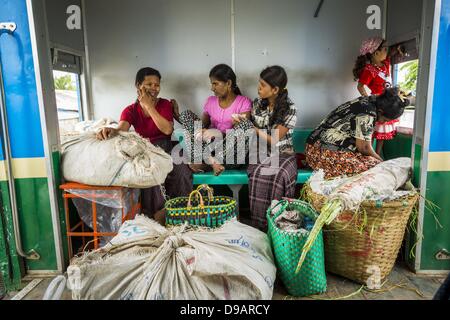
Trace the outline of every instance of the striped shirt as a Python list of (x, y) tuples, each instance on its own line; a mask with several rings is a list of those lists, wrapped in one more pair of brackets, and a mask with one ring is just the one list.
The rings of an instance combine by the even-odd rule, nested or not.
[(282, 123), (276, 124), (270, 127), (270, 119), (273, 114), (273, 111), (271, 111), (267, 108), (262, 107), (262, 99), (256, 99), (253, 103), (253, 107), (251, 115), (251, 119), (256, 128), (268, 130), (267, 131), (268, 134), (272, 134), (271, 130), (275, 129), (279, 125), (280, 125), (289, 129), (287, 133), (276, 145), (280, 153), (287, 153), (294, 154), (293, 139), (293, 135), (294, 129), (296, 125), (297, 119), (297, 110), (295, 104), (290, 100), (288, 101), (289, 109), (287, 113), (284, 118)]

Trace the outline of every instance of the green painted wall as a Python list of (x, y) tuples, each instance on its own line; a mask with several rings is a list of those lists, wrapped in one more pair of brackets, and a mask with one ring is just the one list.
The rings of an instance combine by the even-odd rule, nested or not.
[[(412, 143), (412, 136), (399, 133), (393, 140), (385, 142), (383, 150), (384, 159), (388, 160), (400, 157), (411, 157)], [(405, 239), (404, 253), (403, 254), (408, 265), (412, 268), (414, 268), (415, 260), (415, 247), (417, 243), (417, 237), (416, 233), (417, 229), (417, 221), (412, 221), (413, 216), (409, 223)], [(418, 181), (418, 177), (420, 177), (421, 146), (416, 145), (416, 153), (415, 157), (413, 182), (416, 187), (419, 186)]]
[(421, 265), (421, 270), (450, 270), (450, 260), (442, 261), (438, 261), (434, 256), (442, 249), (450, 250), (450, 172), (428, 172), (427, 181), (427, 191), (426, 198), (441, 208), (437, 213), (436, 216), (442, 228), (437, 223), (434, 215), (427, 209), (424, 216), (424, 228)]
[(23, 249), (27, 252), (33, 249), (41, 256), (41, 260), (27, 260), (26, 265), (28, 270), (57, 270), (52, 221), (47, 178), (38, 178), (34, 179), (16, 179), (16, 192)]
[(397, 134), (394, 140), (385, 141), (383, 148), (383, 154), (385, 159), (388, 160), (401, 157), (411, 157), (412, 143), (412, 136), (403, 134)]
[[(38, 178), (34, 179), (16, 179), (16, 190), (19, 210), (22, 240), (25, 252), (34, 248), (41, 256), (41, 259), (37, 261), (26, 261), (27, 270), (57, 270), (56, 250), (54, 242), (53, 224), (52, 220), (49, 193), (48, 182), (47, 178)], [(64, 254), (64, 263), (68, 265), (68, 254), (65, 217), (63, 201), (59, 187), (61, 183), (60, 156), (59, 152), (52, 153), (56, 186), (57, 188), (60, 224), (60, 228), (62, 236), (62, 243)]]
[[(11, 279), (11, 284), (7, 282), (8, 290), (14, 290), (20, 287), (20, 278), (25, 273), (23, 269), (37, 271), (57, 271), (57, 265), (56, 255), (48, 183), (48, 178), (15, 179), (15, 184), (21, 237), (23, 249), (26, 253), (33, 249), (41, 256), (40, 260), (29, 260), (25, 261), (25, 266), (21, 268), (22, 258), (18, 257), (16, 252), (14, 239), (11, 208), (9, 200), (8, 185), (6, 181), (0, 182), (0, 187), (2, 195), (3, 212), (4, 212), (3, 218), (0, 222), (0, 230), (4, 230), (4, 235), (0, 237), (0, 268), (5, 279)], [(68, 255), (65, 218), (63, 202), (59, 189), (57, 199), (59, 206), (59, 214), (61, 223), (60, 227), (62, 236), (62, 242), (64, 253), (64, 263), (68, 265)], [(56, 187), (59, 187), (61, 182), (60, 163), (60, 153), (55, 151), (52, 155), (54, 168)]]
[(23, 267), (23, 261), (18, 255), (15, 248), (15, 240), (12, 219), (12, 214), (9, 197), (9, 187), (7, 181), (0, 181), (0, 187), (2, 207), (2, 213), (0, 216), (0, 268), (6, 287), (7, 291), (17, 290), (20, 288), (21, 278), (24, 272)]
[(60, 152), (54, 152), (52, 155), (54, 170), (55, 181), (56, 185), (58, 198), (57, 198), (59, 210), (60, 227), (62, 238), (62, 242), (64, 257), (64, 262), (66, 266), (69, 264), (69, 260), (68, 247), (66, 232), (66, 222), (64, 208), (64, 204), (61, 191), (59, 187), (62, 183), (61, 159)]
[(422, 151), (422, 146), (416, 143), (415, 148), (414, 168), (414, 173), (413, 182), (416, 187), (420, 186), (421, 178), (421, 173), (422, 165), (421, 167)]

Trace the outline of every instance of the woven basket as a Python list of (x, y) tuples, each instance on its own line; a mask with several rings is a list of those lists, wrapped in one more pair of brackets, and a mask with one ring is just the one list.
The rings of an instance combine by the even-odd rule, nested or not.
[[(326, 264), (327, 271), (355, 281), (359, 283), (368, 285), (374, 281), (382, 281), (389, 275), (394, 266), (403, 241), (408, 221), (419, 196), (417, 194), (386, 202), (364, 201), (361, 205), (360, 210), (356, 213), (352, 211), (343, 211), (336, 220), (329, 225), (324, 227), (324, 233)], [(320, 212), (326, 200), (325, 196), (313, 192), (309, 185), (306, 185), (306, 195), (314, 208)]]
[[(201, 185), (188, 196), (190, 197), (181, 197), (172, 199), (166, 202), (165, 206), (166, 214), (166, 225), (178, 225), (187, 223), (193, 225), (215, 228), (222, 226), (227, 221), (235, 217), (236, 217), (236, 201), (232, 198), (224, 196), (213, 196), (213, 191), (208, 185)], [(206, 205), (201, 191), (204, 190), (208, 192)]]
[[(305, 260), (302, 268), (298, 274), (295, 274), (300, 256), (304, 245), (308, 237), (309, 233), (302, 233), (298, 231), (283, 231), (276, 226), (275, 219), (286, 210), (295, 210), (312, 219), (316, 220), (318, 215), (316, 211), (308, 203), (298, 200), (281, 200), (275, 207), (271, 208), (267, 211), (268, 228), (268, 234), (273, 246), (274, 254), (280, 277), (286, 288), (289, 294), (298, 297), (303, 297), (322, 293), (326, 292), (327, 286), (325, 269), (323, 237), (321, 232), (315, 241)], [(271, 213), (277, 206), (281, 206), (279, 211), (272, 216)]]

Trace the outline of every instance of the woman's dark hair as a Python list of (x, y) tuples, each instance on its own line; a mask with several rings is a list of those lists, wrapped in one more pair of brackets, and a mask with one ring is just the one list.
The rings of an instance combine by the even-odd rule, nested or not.
[(148, 67), (146, 67), (139, 70), (136, 75), (135, 83), (136, 87), (139, 87), (144, 81), (146, 76), (155, 76), (159, 78), (161, 81), (161, 75), (159, 71), (155, 69)]
[(242, 95), (241, 91), (237, 85), (236, 75), (232, 68), (225, 64), (219, 64), (212, 68), (210, 72), (209, 77), (217, 80), (222, 82), (226, 82), (231, 81), (232, 83), (232, 88), (235, 95)]
[[(286, 72), (283, 67), (277, 66), (272, 66), (263, 70), (260, 75), (260, 78), (269, 84), (273, 88), (279, 87), (279, 92), (275, 102), (274, 112), (269, 122), (269, 126), (273, 127), (272, 126), (284, 123), (284, 120), (289, 111), (290, 107), (290, 102), (287, 88), (288, 78)], [(262, 104), (262, 108), (265, 109), (268, 107), (269, 103), (268, 99), (263, 99)]]
[[(358, 81), (364, 68), (367, 64), (371, 63), (372, 55), (374, 54), (369, 53), (367, 54), (358, 56), (356, 61), (355, 64), (353, 71), (354, 81)], [(375, 52), (380, 50), (384, 46), (386, 42), (384, 40), (380, 45)]]
[(403, 114), (405, 109), (411, 102), (407, 99), (402, 100), (399, 96), (400, 89), (397, 87), (393, 87), (385, 90), (383, 94), (379, 96), (373, 96), (377, 110), (377, 111), (381, 111), (381, 114), (388, 119), (393, 120), (400, 118)]

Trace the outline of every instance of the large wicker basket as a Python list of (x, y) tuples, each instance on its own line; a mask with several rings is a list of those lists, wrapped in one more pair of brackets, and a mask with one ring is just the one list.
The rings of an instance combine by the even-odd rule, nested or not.
[[(327, 271), (347, 278), (362, 284), (368, 285), (374, 281), (381, 281), (389, 275), (394, 266), (403, 241), (408, 221), (419, 196), (417, 193), (396, 200), (385, 202), (365, 201), (358, 212), (346, 211), (342, 212), (334, 222), (324, 228), (325, 258)], [(324, 196), (313, 192), (310, 187), (306, 186), (306, 196), (316, 210), (320, 211), (326, 200)]]

